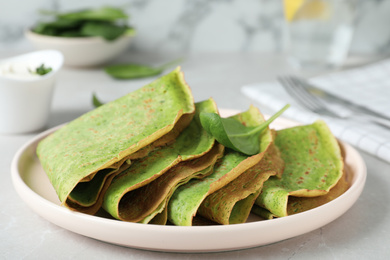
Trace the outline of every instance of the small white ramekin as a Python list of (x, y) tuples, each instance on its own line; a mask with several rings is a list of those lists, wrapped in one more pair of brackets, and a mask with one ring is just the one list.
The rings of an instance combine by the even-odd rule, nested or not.
[(36, 66), (42, 64), (46, 67), (52, 68), (52, 71), (47, 74), (37, 77), (15, 78), (0, 75), (0, 134), (19, 134), (37, 131), (44, 128), (47, 123), (50, 111), (53, 92), (55, 84), (56, 75), (63, 65), (63, 56), (60, 51), (52, 50), (41, 50), (6, 59), (0, 61), (0, 64), (24, 63)]

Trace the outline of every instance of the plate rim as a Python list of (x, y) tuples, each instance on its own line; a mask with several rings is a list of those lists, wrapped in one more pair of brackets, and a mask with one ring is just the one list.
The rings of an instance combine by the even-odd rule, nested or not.
[[(346, 160), (352, 156), (356, 167), (359, 171), (353, 173), (352, 183), (349, 189), (337, 198), (330, 202), (310, 210), (286, 217), (231, 225), (195, 226), (186, 227), (180, 226), (171, 226), (149, 225), (121, 221), (94, 216), (72, 211), (54, 203), (36, 193), (22, 178), (19, 169), (19, 163), (22, 155), (33, 145), (47, 135), (63, 126), (63, 124), (47, 130), (33, 137), (17, 150), (11, 162), (11, 175), (14, 188), (25, 203), (36, 213), (47, 220), (63, 228), (82, 235), (102, 241), (127, 247), (166, 252), (218, 252), (249, 248), (277, 242), (304, 234), (317, 229), (335, 220), (349, 210), (359, 197), (365, 185), (367, 174), (367, 169), (364, 161), (356, 149), (344, 142), (340, 141), (346, 153)], [(324, 212), (329, 213), (327, 218), (319, 216), (316, 222), (299, 229), (295, 227), (280, 234), (275, 234), (270, 237), (257, 240), (254, 231), (268, 230), (272, 228), (278, 229), (295, 222), (312, 220), (314, 215), (320, 215)], [(97, 231), (106, 228), (117, 231), (124, 230), (129, 230), (142, 238), (136, 241), (133, 236), (127, 237), (120, 234), (117, 238), (101, 235)], [(225, 236), (238, 237), (242, 235), (248, 235), (246, 242), (238, 241), (221, 243), (217, 240)], [(300, 125), (297, 122), (283, 118), (278, 118), (274, 121), (284, 126), (283, 122), (289, 125), (293, 124)], [(71, 221), (80, 221), (74, 225), (62, 222), (58, 216), (65, 216)], [(165, 233), (169, 233), (170, 237), (168, 242), (152, 236), (162, 236), (166, 239)], [(344, 204), (341, 210), (335, 212), (327, 210)], [(98, 230), (90, 230), (97, 224)], [(187, 241), (182, 237), (191, 238)], [(205, 241), (207, 236), (210, 240)], [(212, 238), (214, 243), (209, 242)]]

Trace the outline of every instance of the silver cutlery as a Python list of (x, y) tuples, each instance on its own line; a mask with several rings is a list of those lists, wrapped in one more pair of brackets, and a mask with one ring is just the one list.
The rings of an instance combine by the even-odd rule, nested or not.
[[(303, 107), (315, 113), (332, 117), (341, 118), (354, 118), (365, 119), (380, 125), (390, 128), (390, 118), (371, 110), (367, 108), (343, 99), (330, 93), (328, 93), (311, 84), (305, 80), (295, 76), (279, 76), (278, 80), (289, 95)], [(332, 105), (336, 104), (336, 109)]]

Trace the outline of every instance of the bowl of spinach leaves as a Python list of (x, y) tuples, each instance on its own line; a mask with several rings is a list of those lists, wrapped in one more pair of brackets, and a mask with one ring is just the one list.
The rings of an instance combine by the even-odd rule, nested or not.
[(55, 49), (62, 52), (65, 58), (64, 64), (70, 66), (84, 67), (101, 65), (117, 57), (127, 49), (135, 34), (135, 29), (128, 25), (129, 17), (123, 9), (112, 7), (102, 7), (95, 9), (87, 9), (63, 13), (53, 12), (44, 12), (45, 16), (50, 19), (44, 21), (40, 21), (25, 33), (27, 39), (38, 49)]

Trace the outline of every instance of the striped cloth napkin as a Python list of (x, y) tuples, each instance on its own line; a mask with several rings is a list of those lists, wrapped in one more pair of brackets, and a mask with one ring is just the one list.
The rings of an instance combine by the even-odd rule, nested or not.
[[(340, 139), (352, 145), (385, 161), (390, 162), (390, 128), (386, 128), (373, 123), (369, 123), (356, 114), (352, 119), (340, 119), (319, 115), (311, 112), (298, 105), (289, 95), (278, 82), (265, 82), (246, 85), (241, 88), (243, 94), (263, 106), (273, 111), (279, 110), (287, 103), (291, 104), (291, 107), (283, 113), (283, 116), (305, 124), (309, 124), (320, 118), (326, 122), (335, 136)], [(333, 73), (312, 78), (308, 81), (329, 92), (353, 102), (358, 103), (390, 117), (390, 60), (385, 60), (377, 63), (357, 68)]]

